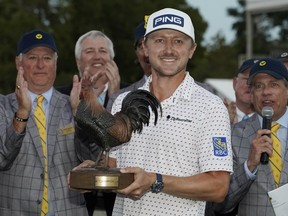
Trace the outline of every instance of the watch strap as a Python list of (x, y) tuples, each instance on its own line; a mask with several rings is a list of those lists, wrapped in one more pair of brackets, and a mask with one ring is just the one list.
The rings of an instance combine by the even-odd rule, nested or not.
[(156, 180), (154, 184), (152, 184), (151, 188), (151, 192), (153, 193), (157, 193), (161, 192), (164, 186), (163, 179), (162, 175), (158, 173), (156, 173)]
[(157, 173), (156, 174), (156, 181), (159, 182), (163, 182), (163, 179), (161, 174)]

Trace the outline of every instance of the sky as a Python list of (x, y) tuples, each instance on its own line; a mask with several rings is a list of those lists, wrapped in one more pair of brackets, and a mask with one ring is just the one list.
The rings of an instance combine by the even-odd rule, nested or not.
[[(211, 38), (215, 36), (217, 33), (221, 32), (225, 37), (227, 42), (233, 41), (234, 37), (234, 33), (232, 30), (232, 25), (235, 20), (230, 16), (228, 16), (227, 12), (227, 8), (236, 8), (238, 5), (237, 0), (187, 0), (188, 4), (189, 4), (193, 7), (198, 8), (200, 13), (205, 21), (208, 23), (208, 27), (206, 31), (204, 36), (205, 40), (205, 42), (207, 42), (211, 41)], [(193, 23), (193, 18), (192, 21)]]

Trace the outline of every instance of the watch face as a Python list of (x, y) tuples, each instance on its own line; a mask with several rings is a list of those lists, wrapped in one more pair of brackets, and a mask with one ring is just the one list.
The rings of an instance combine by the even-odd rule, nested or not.
[(152, 193), (158, 193), (162, 191), (163, 187), (163, 182), (155, 182), (152, 186)]

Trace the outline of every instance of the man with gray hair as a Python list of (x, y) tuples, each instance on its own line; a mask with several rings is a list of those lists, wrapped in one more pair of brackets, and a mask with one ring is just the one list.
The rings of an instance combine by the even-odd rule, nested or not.
[[(127, 86), (127, 84), (120, 83), (120, 77), (118, 68), (114, 60), (115, 54), (113, 46), (113, 43), (102, 31), (92, 30), (79, 37), (76, 43), (75, 48), (75, 56), (76, 62), (79, 72), (79, 76), (82, 77), (85, 75), (91, 77), (97, 74), (97, 79), (96, 84), (97, 88), (104, 85), (103, 89), (104, 89), (98, 98), (100, 103), (105, 106), (107, 104), (109, 96), (110, 96), (121, 88)], [(59, 91), (65, 94), (70, 95), (72, 84), (71, 85), (63, 87), (58, 88)]]
[[(279, 60), (270, 58), (262, 58), (251, 69), (248, 80), (252, 100), (255, 110), (255, 114), (249, 118), (233, 125), (232, 130), (233, 168), (234, 170), (231, 176), (229, 190), (224, 202), (220, 203), (214, 203), (214, 210), (218, 213), (227, 213), (239, 205), (237, 216), (250, 216), (259, 215), (264, 216), (287, 215), (287, 211), (282, 214), (276, 214), (273, 204), (278, 202), (270, 197), (271, 193), (277, 194), (286, 193), (285, 186), (287, 186), (288, 172), (287, 138), (288, 118), (287, 100), (288, 96), (288, 75), (286, 67)], [(267, 125), (268, 117), (270, 126)]]
[(75, 147), (79, 144), (76, 140), (74, 126), (74, 119), (69, 101), (69, 97), (60, 93), (53, 87), (57, 72), (57, 49), (55, 41), (51, 35), (41, 30), (34, 30), (25, 34), (19, 39), (16, 60), (17, 75), (15, 83), (15, 92), (9, 94), (2, 98), (0, 108), (0, 216), (16, 215), (27, 216), (33, 215), (84, 216), (88, 215), (84, 203), (84, 197), (76, 191), (70, 191), (66, 179), (67, 173), (80, 162), (77, 157)]
[[(102, 93), (98, 96), (99, 103), (105, 107), (106, 107), (110, 96), (121, 88), (127, 87), (128, 85), (124, 83), (120, 83), (120, 77), (118, 68), (114, 60), (115, 54), (114, 50), (113, 43), (110, 38), (100, 31), (96, 30), (92, 30), (79, 37), (76, 43), (75, 48), (75, 57), (77, 66), (79, 73), (80, 78), (86, 76), (95, 78), (95, 90), (96, 90)], [(84, 194), (86, 201), (87, 208), (90, 216), (92, 216), (95, 208), (99, 203), (101, 201), (97, 191), (92, 192)], [(114, 206), (115, 194), (113, 193), (107, 193), (103, 193), (105, 209), (108, 216), (112, 214), (113, 204)], [(72, 89), (72, 83), (70, 85), (58, 88), (61, 93), (69, 95)]]

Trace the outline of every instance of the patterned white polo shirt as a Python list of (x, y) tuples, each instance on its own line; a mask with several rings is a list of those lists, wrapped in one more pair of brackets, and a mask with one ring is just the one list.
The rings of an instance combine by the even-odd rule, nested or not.
[[(196, 84), (188, 72), (182, 83), (176, 90), (172, 96), (161, 103), (163, 112), (156, 126), (154, 124), (154, 115), (151, 115), (149, 126), (145, 126), (141, 134), (133, 134), (130, 142), (122, 145), (109, 155), (116, 158), (118, 167), (140, 167), (149, 172), (161, 173), (163, 175), (168, 175), (184, 177), (210, 171), (222, 170), (232, 172), (232, 161), (229, 117), (226, 108), (221, 99)], [(131, 215), (131, 216), (140, 215), (146, 216), (159, 215), (167, 216), (170, 215), (204, 215), (205, 202), (181, 198), (163, 193), (163, 192), (156, 194), (149, 192), (137, 201), (117, 195), (113, 213), (114, 216)], [(121, 109), (121, 103), (127, 92), (117, 98), (112, 109), (113, 114)], [(151, 76), (142, 88), (149, 91)]]

